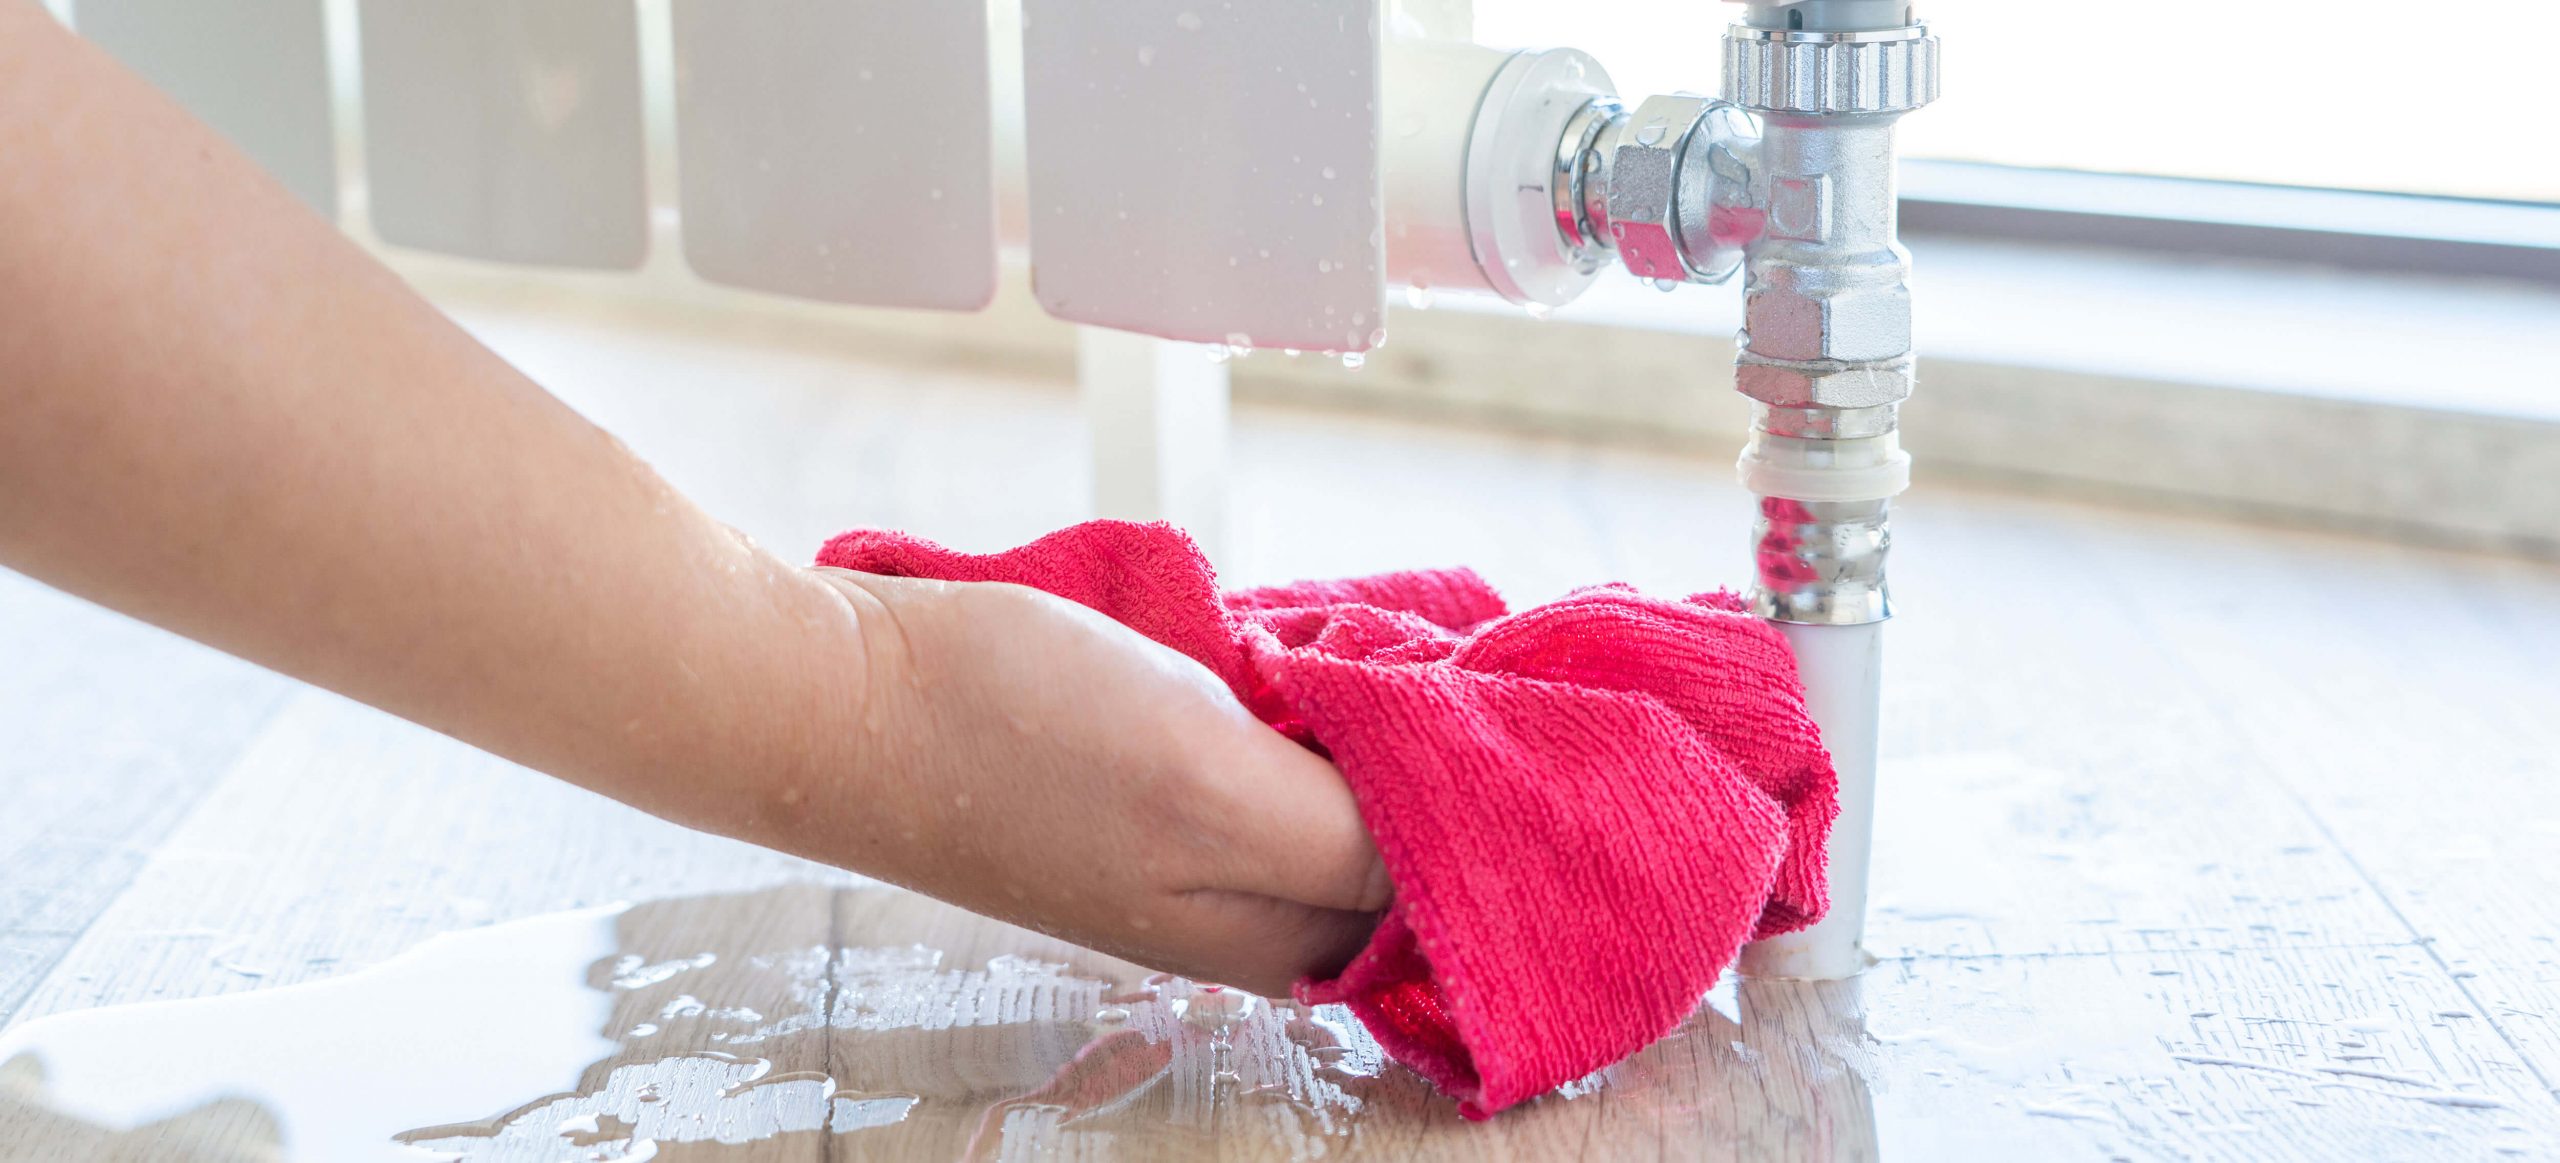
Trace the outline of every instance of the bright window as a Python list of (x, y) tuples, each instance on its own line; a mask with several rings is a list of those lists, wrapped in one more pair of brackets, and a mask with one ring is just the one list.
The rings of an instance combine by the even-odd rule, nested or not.
[[(1944, 98), (1904, 122), (1906, 155), (2015, 165), (2553, 203), (2560, 203), (2560, 110), (2551, 68), (2533, 54), (2560, 39), (2560, 4), (2549, 0), (2477, 0), (2439, 5), (2361, 0), (2195, 0), (2148, 4), (2105, 4), (2077, 0), (1916, 0), (1944, 43)], [(1718, 38), (1740, 6), (1706, 0), (1610, 0), (1565, 5), (1548, 0), (1474, 0), (1478, 38), (1491, 44), (1570, 45), (1597, 55), (1628, 94), (1714, 89)]]

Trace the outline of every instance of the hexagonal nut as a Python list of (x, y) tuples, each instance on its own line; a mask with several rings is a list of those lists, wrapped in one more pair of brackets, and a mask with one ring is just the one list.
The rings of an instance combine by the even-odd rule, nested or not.
[(1908, 286), (1899, 282), (1882, 286), (1845, 288), (1821, 299), (1823, 319), (1821, 351), (1823, 358), (1847, 361), (1889, 360), (1907, 354), (1912, 348), (1911, 298)]
[(1776, 360), (1819, 360), (1822, 356), (1823, 313), (1818, 299), (1784, 285), (1755, 286), (1745, 297), (1745, 329), (1750, 351)]
[(1906, 285), (1858, 286), (1811, 292), (1794, 289), (1782, 277), (1752, 291), (1745, 299), (1745, 326), (1754, 352), (1773, 359), (1862, 361), (1887, 360), (1906, 354), (1912, 346), (1910, 293)]
[(1638, 277), (1690, 281), (1691, 273), (1681, 254), (1676, 213), (1678, 177), (1683, 144), (1713, 103), (1708, 98), (1692, 96), (1655, 96), (1640, 103), (1617, 135), (1608, 170), (1608, 210), (1611, 234), (1623, 265)]
[(1844, 369), (1761, 362), (1745, 358), (1737, 367), (1736, 388), (1748, 398), (1773, 407), (1816, 407), (1861, 408), (1897, 403), (1911, 396), (1916, 381), (1909, 361)]

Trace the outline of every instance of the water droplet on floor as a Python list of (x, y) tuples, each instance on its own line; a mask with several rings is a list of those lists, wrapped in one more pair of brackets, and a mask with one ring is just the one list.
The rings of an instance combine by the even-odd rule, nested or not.
[(609, 984), (618, 989), (636, 989), (662, 983), (684, 973), (708, 967), (716, 963), (719, 957), (714, 953), (706, 951), (690, 957), (651, 963), (636, 955), (627, 955), (617, 960), (610, 972)]
[(214, 966), (227, 972), (250, 978), (263, 978), (270, 972), (262, 967), (250, 965), (222, 957), (217, 957), (211, 960)]

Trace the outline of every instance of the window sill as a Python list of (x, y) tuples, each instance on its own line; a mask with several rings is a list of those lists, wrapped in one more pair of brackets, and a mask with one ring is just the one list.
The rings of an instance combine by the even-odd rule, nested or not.
[[(2560, 559), (2560, 290), (2543, 285), (2364, 273), (1954, 239), (1916, 239), (1922, 384), (1903, 419), (1923, 492), (1932, 476), (1953, 476), (2467, 548)], [(1392, 308), (1388, 344), (1356, 372), (1324, 359), (1262, 355), (1234, 364), (1237, 393), (1249, 398), (1344, 406), (1730, 456), (1748, 424), (1748, 403), (1729, 388), (1741, 296), (1730, 286), (1660, 294), (1629, 280), (1611, 280), (1543, 323), (1493, 301), (1445, 295), (1433, 309)], [(856, 358), (945, 362), (1071, 375), (1074, 329), (1040, 314), (1017, 267), (994, 308), (976, 316), (857, 310), (730, 292), (698, 283), (662, 254), (641, 276), (561, 275), (394, 252), (385, 255), (432, 296), (627, 318), (640, 311), (652, 326), (748, 326), (775, 342), (820, 347)]]
[[(2461, 547), (2560, 558), (2560, 288), (2531, 283), (2353, 272), (2324, 267), (2189, 259), (2100, 250), (1923, 237), (1914, 241), (1921, 385), (1903, 418), (1923, 483), (1935, 471)], [(1742, 305), (1734, 288), (1686, 289), (1668, 296), (1628, 281), (1611, 281), (1557, 314), (1547, 326), (1602, 329), (1615, 337), (1538, 342), (1538, 347), (1580, 351), (1601, 374), (1574, 377), (1575, 410), (1660, 434), (1710, 424), (1738, 433), (1746, 405), (1698, 410), (1648, 397), (1663, 369), (1621, 355), (1627, 336), (1687, 336), (1715, 367), (1687, 373), (1697, 385), (1722, 388)], [(1532, 358), (1524, 349), (1476, 354), (1477, 363)], [(1464, 310), (1505, 312), (1498, 304), (1466, 303)]]

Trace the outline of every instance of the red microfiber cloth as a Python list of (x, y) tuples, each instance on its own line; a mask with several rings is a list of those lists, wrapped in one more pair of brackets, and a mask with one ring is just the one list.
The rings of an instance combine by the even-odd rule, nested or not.
[(1627, 1057), (1679, 1026), (1746, 942), (1817, 921), (1826, 906), (1823, 847), (1837, 809), (1835, 774), (1806, 710), (1792, 655), (1781, 637), (1725, 592), (1672, 601), (1604, 585), (1516, 614), (1471, 570), (1420, 571), (1220, 593), (1210, 566), (1184, 534), (1162, 524), (1098, 521), (1068, 528), (1006, 553), (969, 556), (897, 533), (857, 530), (828, 542), (818, 564), (880, 574), (1028, 585), (1089, 606), (1210, 667), (1262, 720), (1332, 759), (1350, 785), (1397, 892), (1370, 945), (1334, 978), (1299, 983), (1303, 1003), (1347, 1003), (1392, 1055), (1455, 1096), (1467, 1117), (1483, 1118)]

